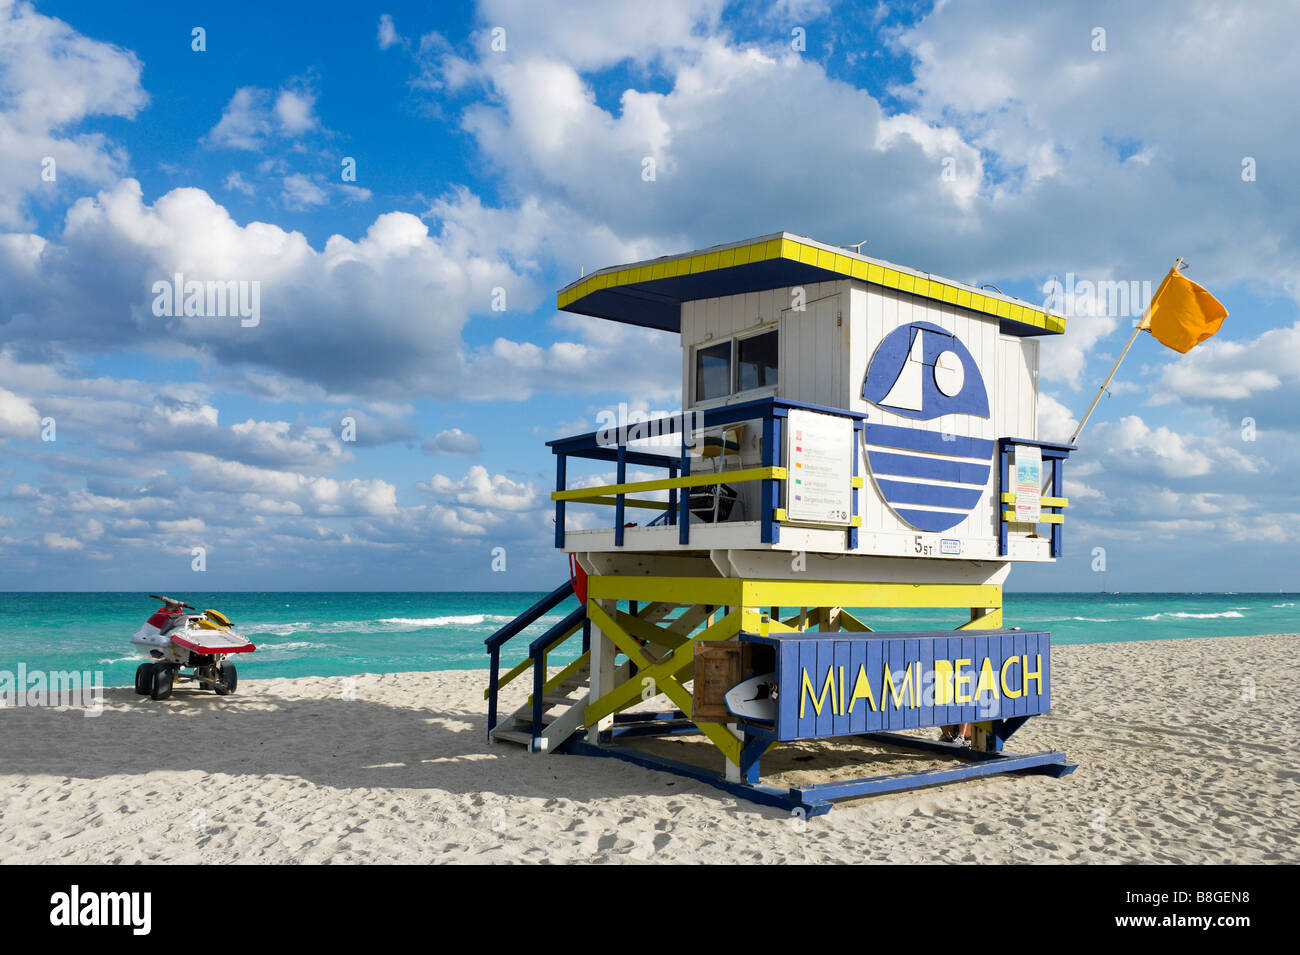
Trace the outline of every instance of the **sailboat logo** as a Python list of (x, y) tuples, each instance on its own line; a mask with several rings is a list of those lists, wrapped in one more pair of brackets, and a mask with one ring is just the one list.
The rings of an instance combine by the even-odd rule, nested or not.
[[(869, 468), (883, 497), (899, 517), (917, 529), (934, 532), (946, 531), (960, 523), (978, 503), (988, 482), (995, 442), (919, 428), (867, 423), (864, 432)], [(862, 392), (864, 399), (893, 414), (923, 422), (954, 413), (989, 418), (988, 394), (978, 367), (968, 348), (952, 333), (929, 322), (914, 322), (891, 331), (879, 345), (867, 371)]]

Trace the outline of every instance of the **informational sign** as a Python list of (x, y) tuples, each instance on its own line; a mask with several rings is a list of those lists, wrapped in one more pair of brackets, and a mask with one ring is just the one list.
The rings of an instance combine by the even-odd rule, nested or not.
[(775, 650), (776, 712), (774, 731), (779, 740), (837, 736), (1002, 719), (1046, 713), (1050, 710), (1050, 636), (1049, 632), (998, 630), (937, 637), (933, 632), (889, 634), (833, 634), (823, 640), (812, 634), (742, 634), (741, 641), (770, 644)]
[(852, 419), (792, 408), (788, 415), (785, 431), (785, 459), (787, 471), (785, 486), (785, 508), (788, 520), (795, 522), (848, 525), (851, 517), (852, 470), (853, 456), (856, 452)]
[(1015, 445), (1013, 459), (1015, 506), (1015, 518), (1017, 522), (1036, 523), (1040, 520), (1041, 510), (1042, 464), (1040, 448), (1035, 446)]

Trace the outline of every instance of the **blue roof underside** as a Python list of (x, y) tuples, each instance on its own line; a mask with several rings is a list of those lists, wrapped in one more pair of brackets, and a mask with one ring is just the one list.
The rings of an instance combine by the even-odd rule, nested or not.
[(840, 280), (845, 277), (836, 272), (785, 259), (773, 259), (683, 276), (677, 276), (599, 290), (588, 294), (566, 306), (565, 310), (640, 326), (680, 333), (680, 305), (685, 301), (762, 291), (807, 283)]

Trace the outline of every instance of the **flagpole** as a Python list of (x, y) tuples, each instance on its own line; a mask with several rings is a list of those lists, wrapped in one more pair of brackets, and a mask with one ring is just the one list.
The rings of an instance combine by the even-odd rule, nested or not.
[[(1106, 377), (1083, 417), (1070, 438), (1067, 444), (1074, 445), (1083, 429), (1135, 341), (1139, 333), (1147, 327), (1151, 302), (1148, 302), (1142, 317), (1135, 326), (1133, 332)], [(1177, 272), (1183, 261), (1182, 257), (1178, 257), (1164, 281), (1168, 282), (1168, 276)], [(1150, 301), (1154, 302), (1159, 293), (1159, 288)]]

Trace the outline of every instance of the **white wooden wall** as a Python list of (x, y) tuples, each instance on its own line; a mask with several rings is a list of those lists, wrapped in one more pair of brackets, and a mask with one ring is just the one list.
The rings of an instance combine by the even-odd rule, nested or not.
[[(683, 409), (694, 408), (694, 346), (765, 328), (780, 328), (779, 381), (775, 394), (789, 399), (865, 412), (870, 422), (994, 440), (1004, 436), (1036, 439), (1038, 340), (999, 334), (997, 319), (851, 280), (805, 285), (805, 311), (791, 310), (791, 288), (687, 302), (681, 308)], [(867, 367), (881, 341), (891, 330), (914, 321), (928, 321), (957, 335), (974, 356), (989, 395), (990, 418), (951, 414), (925, 422), (907, 418), (871, 405), (860, 396)], [(916, 531), (897, 517), (875, 488), (863, 456), (858, 472), (869, 476), (858, 502), (862, 518), (861, 550), (866, 553), (905, 554)], [(966, 552), (966, 556), (988, 555), (989, 544), (998, 538), (996, 474), (990, 478), (980, 503), (961, 524), (936, 536), (984, 543)], [(743, 441), (741, 466), (754, 466), (761, 460), (759, 422), (751, 422)], [(757, 519), (757, 484), (737, 487), (746, 502), (745, 519)], [(774, 393), (768, 388), (701, 403), (708, 408)]]
[[(791, 288), (684, 302), (681, 309), (683, 409), (694, 408), (694, 347), (765, 327), (780, 327), (779, 382), (775, 394), (789, 399), (840, 407), (845, 387), (845, 362), (848, 325), (848, 308), (845, 297), (849, 284), (848, 280), (804, 285), (805, 312), (791, 311)], [(704, 403), (705, 407), (749, 400), (770, 393), (759, 390)], [(845, 320), (839, 328), (835, 322), (842, 313)]]
[(1000, 388), (995, 389), (994, 413), (1000, 427), (1001, 436), (1037, 440), (1038, 339), (1002, 335), (999, 342), (1000, 362)]
[[(948, 304), (917, 298), (899, 291), (861, 285), (851, 292), (852, 312), (850, 390), (846, 397), (850, 408), (869, 414), (868, 422), (992, 440), (1002, 436), (998, 407), (1000, 362), (998, 321)], [(867, 402), (861, 395), (864, 376), (878, 345), (891, 330), (915, 321), (927, 321), (955, 334), (966, 345), (976, 362), (989, 392), (990, 418), (956, 414), (946, 415), (923, 422), (889, 412)], [(871, 548), (869, 532), (918, 533), (894, 513), (869, 478), (859, 500), (859, 510), (863, 517), (863, 549)], [(996, 537), (995, 509), (996, 485), (993, 473), (981, 499), (965, 520), (939, 535), (926, 536), (970, 540)], [(864, 456), (859, 461), (860, 473), (870, 474)]]

